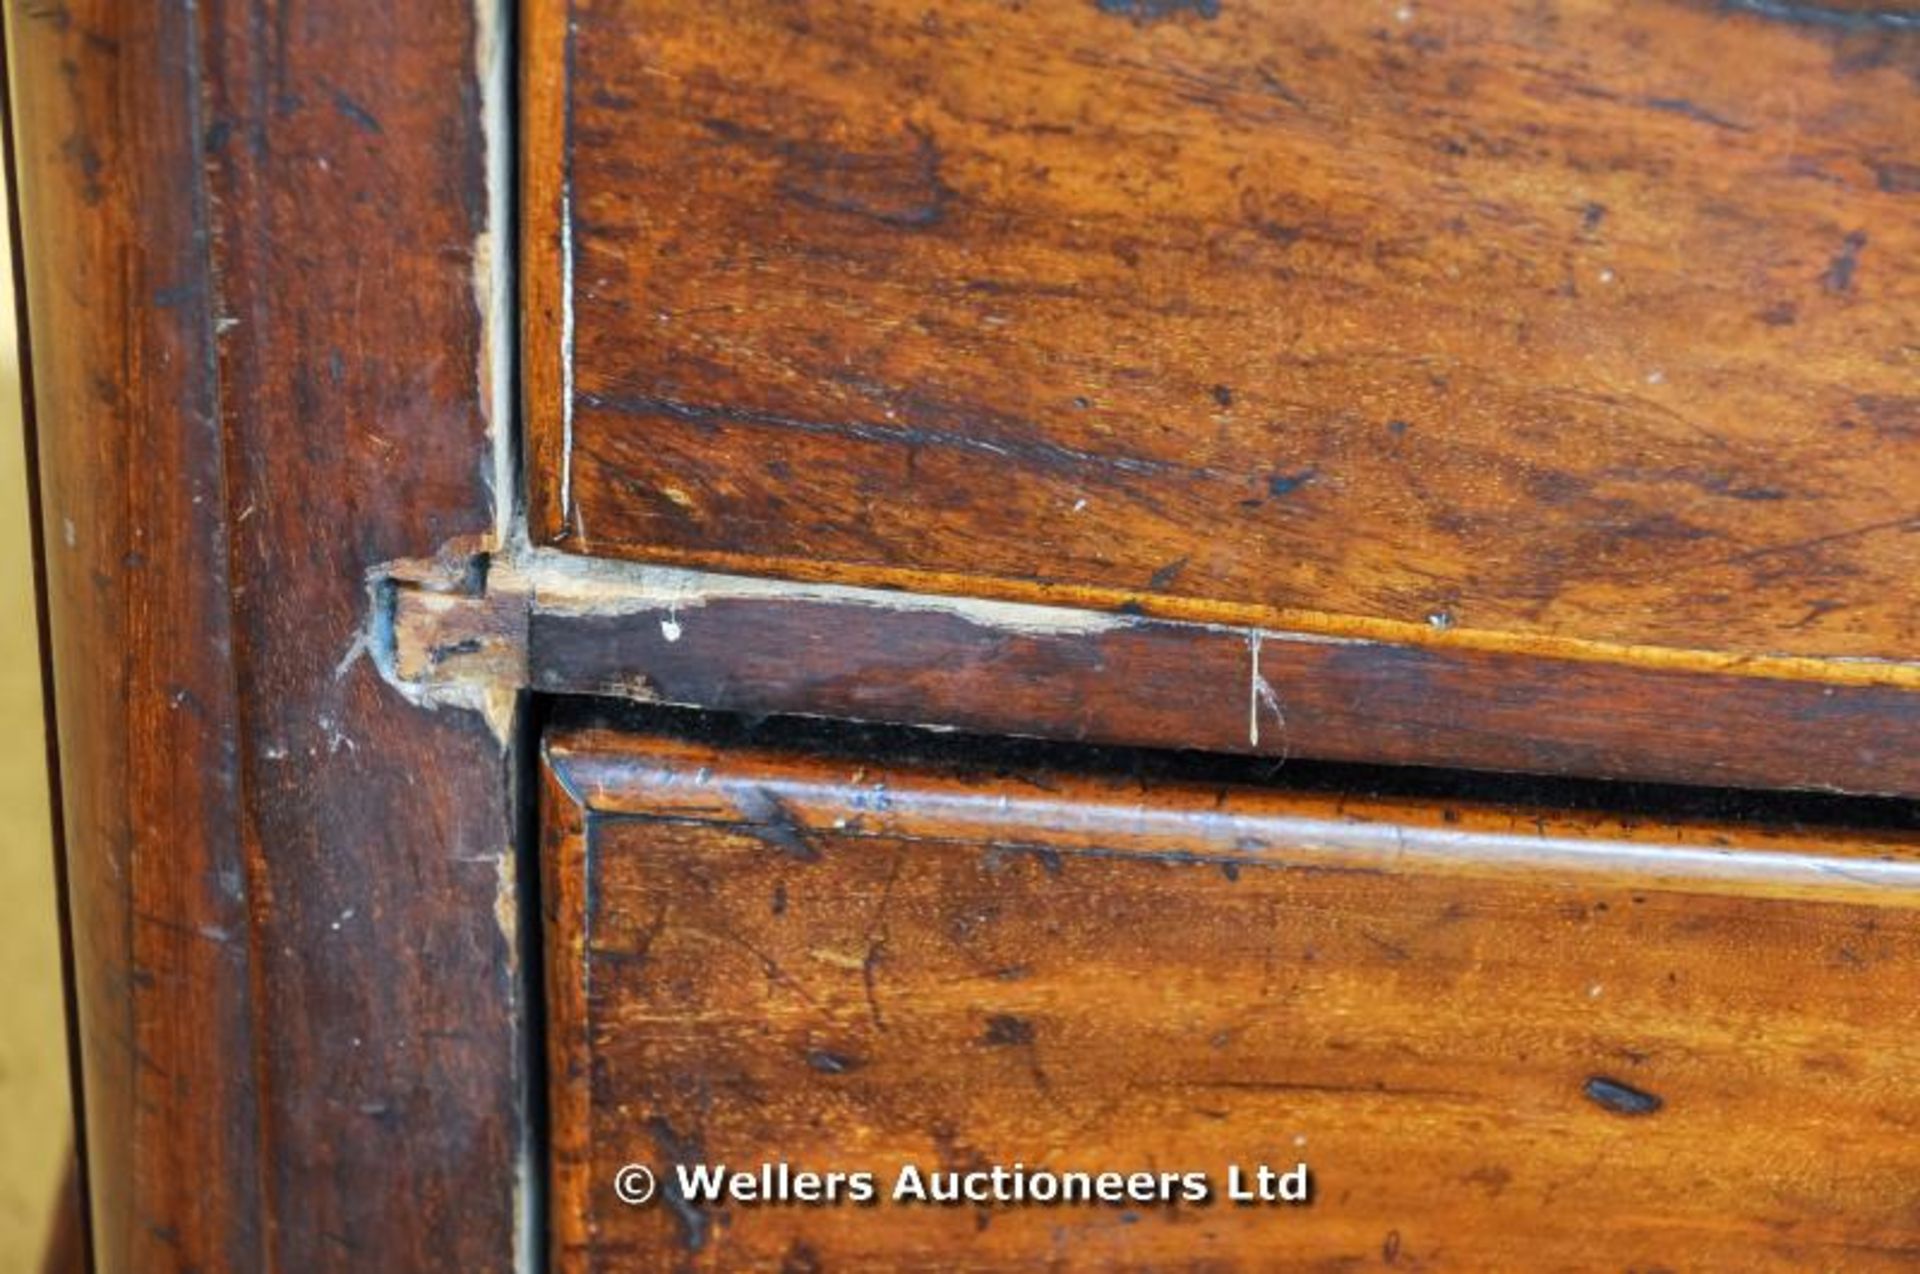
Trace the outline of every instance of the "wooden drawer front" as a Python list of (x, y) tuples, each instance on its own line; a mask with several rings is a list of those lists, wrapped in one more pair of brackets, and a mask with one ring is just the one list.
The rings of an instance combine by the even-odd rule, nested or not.
[[(1203, 790), (1035, 773), (981, 779), (934, 768), (869, 767), (587, 731), (548, 741), (546, 842), (557, 1262), (560, 1268), (923, 1268), (1372, 1266), (1442, 1269), (1863, 1269), (1909, 1267), (1920, 1246), (1920, 870), (1914, 837), (1762, 832), (1261, 792)], [(695, 1163), (875, 1171), (884, 1194), (900, 1167), (1206, 1171), (1223, 1188), (1226, 1164), (1309, 1165), (1316, 1194), (1308, 1207), (702, 1207), (672, 1197), (628, 1208), (612, 1192), (621, 1165)]]
[(1653, 0), (1375, 4), (1088, 0), (1054, 3), (530, 0), (527, 27), (528, 351), (536, 537), (583, 552), (1002, 597), (1035, 598), (1363, 636), (1608, 649), (1912, 661), (1920, 645), (1912, 582), (1920, 568), (1920, 30), (1897, 10)]

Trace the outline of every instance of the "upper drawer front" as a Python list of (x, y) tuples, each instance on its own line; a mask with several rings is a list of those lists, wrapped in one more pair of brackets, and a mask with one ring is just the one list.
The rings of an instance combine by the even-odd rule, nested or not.
[[(1920, 1011), (1915, 836), (1776, 831), (1160, 784), (1028, 771), (991, 776), (567, 732), (549, 740), (545, 847), (556, 1269), (1328, 1269), (1385, 1265), (1434, 1270), (1907, 1269), (1920, 1239)], [(783, 1162), (813, 1172), (980, 1171), (1018, 1163), (1051, 1170), (1207, 1172), (1223, 1193), (1227, 1164), (1309, 1165), (1319, 1192), (1307, 1210), (1204, 1206), (1064, 1207), (762, 1206), (676, 1195), (676, 1166)], [(625, 1163), (648, 1165), (666, 1184), (650, 1206), (623, 1206), (614, 1179)]]
[(1720, 652), (1901, 659), (1915, 654), (1920, 489), (1920, 32), (1896, 13), (1667, 2), (1252, 3), (1247, 0), (1061, 0), (1057, 3), (532, 0), (527, 18), (528, 349), (536, 536), (585, 552), (1107, 606), (1133, 602), (1167, 615), (1415, 638), (1425, 631)]

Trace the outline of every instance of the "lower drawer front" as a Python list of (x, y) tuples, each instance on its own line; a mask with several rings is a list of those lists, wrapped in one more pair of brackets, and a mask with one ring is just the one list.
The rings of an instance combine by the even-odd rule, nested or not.
[[(548, 739), (545, 868), (550, 1002), (555, 1254), (557, 1268), (910, 1268), (1400, 1266), (1432, 1269), (1888, 1269), (1920, 1259), (1920, 872), (1912, 835), (1615, 822), (1579, 815), (1021, 772), (987, 777), (937, 765), (866, 765), (580, 729)], [(895, 1190), (963, 1185), (1012, 1193), (1016, 1164), (1039, 1174), (1181, 1173), (1174, 1203), (1152, 1197), (1066, 1204), (897, 1202)], [(871, 1173), (876, 1202), (805, 1203), (692, 1198), (676, 1174), (699, 1166), (760, 1172)], [(1234, 1183), (1296, 1193), (1306, 1164), (1310, 1202), (1235, 1202)], [(658, 1188), (645, 1204), (621, 1201), (626, 1164), (652, 1171)], [(1204, 1174), (1210, 1199), (1194, 1201), (1186, 1174)]]

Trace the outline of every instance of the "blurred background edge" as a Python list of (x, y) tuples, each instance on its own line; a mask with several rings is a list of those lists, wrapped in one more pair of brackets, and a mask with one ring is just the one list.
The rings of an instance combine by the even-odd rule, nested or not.
[[(11, 243), (0, 241), (0, 425), (0, 893), (13, 907), (7, 923), (0, 925), (0, 1129), (0, 1269), (64, 1271), (84, 1269), (72, 1159), (73, 1119), (67, 1047), (54, 850), (28, 490), (28, 462)], [(0, 199), (7, 199), (9, 174), (0, 169)]]

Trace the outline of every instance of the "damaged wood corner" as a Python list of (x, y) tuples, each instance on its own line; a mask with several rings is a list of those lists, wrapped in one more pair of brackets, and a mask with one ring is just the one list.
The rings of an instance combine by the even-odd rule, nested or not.
[(516, 573), (498, 570), (492, 552), (476, 543), (454, 542), (432, 559), (404, 559), (382, 565), (369, 573), (370, 612), (362, 643), (384, 680), (414, 704), (433, 710), (450, 706), (478, 712), (503, 747), (511, 737), (516, 703), (528, 680), (528, 627), (530, 591)]
[[(451, 706), (480, 712), (503, 746), (510, 736), (517, 697), (533, 683), (532, 629), (535, 616), (576, 623), (612, 618), (652, 627), (669, 646), (680, 641), (688, 615), (718, 601), (740, 601), (780, 609), (795, 605), (825, 608), (841, 622), (861, 627), (935, 615), (951, 617), (998, 638), (1089, 639), (1142, 622), (1132, 617), (1071, 609), (942, 596), (919, 596), (840, 586), (711, 574), (695, 570), (583, 558), (536, 549), (500, 549), (487, 537), (454, 540), (432, 558), (395, 560), (377, 567), (368, 575), (369, 617), (342, 669), (365, 652), (386, 682), (415, 704), (429, 709)], [(654, 699), (639, 669), (617, 685), (596, 681), (584, 691)]]

